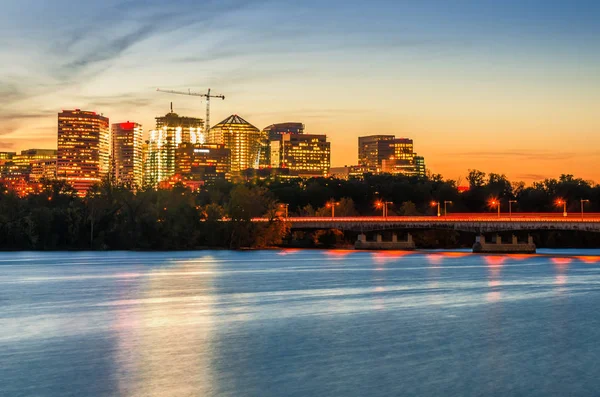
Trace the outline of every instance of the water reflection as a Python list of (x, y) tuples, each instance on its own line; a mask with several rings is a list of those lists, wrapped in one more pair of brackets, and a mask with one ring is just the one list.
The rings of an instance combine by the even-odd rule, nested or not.
[(569, 265), (573, 260), (572, 258), (562, 257), (558, 257), (556, 258), (551, 258), (551, 262), (554, 264), (555, 270), (555, 277), (554, 284), (559, 287), (556, 290), (557, 294), (564, 294), (567, 290), (566, 286), (568, 281), (567, 272)]
[(488, 286), (489, 290), (486, 295), (486, 301), (493, 303), (498, 302), (502, 299), (500, 275), (503, 265), (506, 260), (506, 256), (496, 256), (492, 255), (490, 256), (485, 256), (484, 260), (487, 265), (488, 271)]
[(127, 300), (129, 292), (124, 288), (121, 298), (126, 300), (116, 305), (116, 314), (113, 327), (117, 337), (115, 359), (118, 370), (117, 382), (119, 394), (123, 396), (159, 396), (212, 395), (213, 375), (211, 371), (211, 332), (214, 326), (214, 294), (212, 290), (212, 271), (214, 266), (208, 257), (203, 257), (202, 269), (210, 271), (197, 274), (198, 264), (181, 262), (151, 272), (140, 287), (139, 297), (134, 300)]

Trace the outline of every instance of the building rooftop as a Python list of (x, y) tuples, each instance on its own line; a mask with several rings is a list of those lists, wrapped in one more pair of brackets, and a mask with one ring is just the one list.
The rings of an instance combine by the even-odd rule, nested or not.
[(227, 118), (214, 126), (211, 128), (214, 128), (218, 126), (233, 125), (247, 125), (257, 129), (258, 130), (257, 128), (236, 114), (237, 115), (232, 115)]

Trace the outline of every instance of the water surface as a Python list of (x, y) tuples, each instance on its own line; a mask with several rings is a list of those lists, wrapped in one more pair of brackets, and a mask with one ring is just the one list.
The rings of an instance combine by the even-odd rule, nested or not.
[(600, 251), (545, 252), (550, 255), (477, 256), (465, 253), (424, 252), (409, 254), (399, 252), (287, 251), (256, 252), (100, 253), (0, 253), (0, 396), (489, 396), (596, 396), (600, 387)]

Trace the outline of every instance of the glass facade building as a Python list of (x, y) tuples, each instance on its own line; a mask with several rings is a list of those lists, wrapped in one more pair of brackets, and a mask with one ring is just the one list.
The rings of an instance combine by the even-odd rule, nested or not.
[(371, 135), (373, 136), (358, 137), (358, 164), (369, 172), (376, 173), (381, 172), (383, 160), (388, 159), (394, 155), (394, 147), (392, 142), (396, 137), (392, 135)]
[(273, 124), (263, 129), (263, 137), (261, 143), (262, 147), (261, 148), (259, 163), (259, 167), (262, 168), (271, 167), (270, 151), (270, 143), (273, 141), (279, 141), (282, 135), (287, 134), (303, 134), (305, 129), (305, 124), (298, 122), (286, 122), (284, 123)]
[(404, 138), (396, 138), (392, 135), (375, 135), (373, 136), (359, 137), (359, 166), (364, 168), (365, 172), (378, 173), (382, 173), (399, 174), (411, 176), (425, 176), (425, 167), (424, 158), (417, 155), (414, 151), (414, 144), (412, 139)]
[(168, 179), (175, 174), (176, 168), (176, 152), (179, 145), (183, 143), (205, 143), (204, 122), (201, 118), (184, 117), (172, 112), (162, 117), (156, 117), (156, 129), (150, 132), (150, 138), (147, 144), (147, 150), (144, 156), (146, 160), (144, 164), (144, 183), (156, 187), (162, 181)]
[(110, 163), (110, 140), (109, 119), (94, 112), (84, 111), (78, 109), (64, 111), (58, 114), (57, 171), (57, 178), (66, 181), (81, 195), (85, 195), (86, 191), (93, 185), (99, 182), (109, 173)]
[(226, 148), (230, 150), (230, 172), (237, 175), (242, 171), (251, 168), (258, 168), (262, 150), (266, 150), (263, 143), (265, 139), (265, 135), (260, 130), (237, 115), (232, 115), (210, 129), (207, 140), (210, 143), (222, 144)]
[(278, 140), (271, 141), (271, 167), (276, 168), (289, 169), (291, 175), (308, 176), (325, 176), (329, 173), (330, 165), (330, 144), (326, 139), (326, 135), (298, 134), (281, 134)]
[(143, 183), (143, 130), (140, 124), (133, 122), (120, 123), (112, 124), (111, 132), (112, 138), (112, 169), (113, 179), (115, 183), (132, 188), (141, 187)]

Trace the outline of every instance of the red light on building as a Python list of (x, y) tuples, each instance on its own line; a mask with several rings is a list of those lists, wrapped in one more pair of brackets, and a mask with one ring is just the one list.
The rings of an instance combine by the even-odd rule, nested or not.
[(120, 125), (121, 129), (128, 130), (132, 130), (136, 127), (136, 123), (130, 122), (129, 121), (127, 122), (120, 123)]

